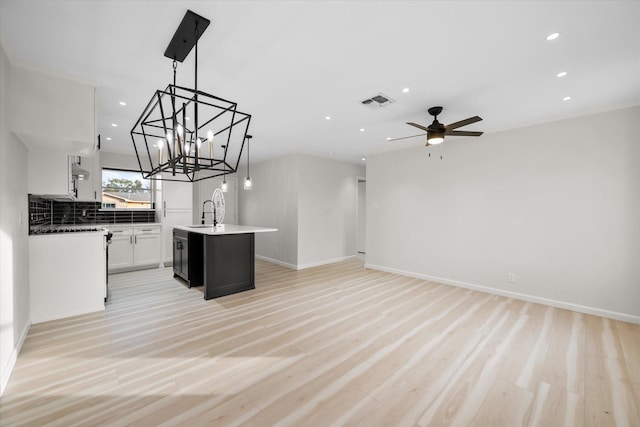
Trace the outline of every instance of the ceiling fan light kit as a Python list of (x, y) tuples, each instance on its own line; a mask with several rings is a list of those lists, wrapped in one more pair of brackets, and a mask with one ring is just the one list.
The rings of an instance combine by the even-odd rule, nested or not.
[(425, 132), (425, 133), (413, 136), (388, 139), (390, 141), (412, 138), (426, 135), (427, 137), (426, 146), (437, 145), (443, 143), (446, 135), (461, 136), (472, 136), (476, 137), (482, 135), (484, 132), (470, 131), (459, 131), (455, 129), (483, 120), (478, 116), (476, 116), (447, 125), (444, 125), (437, 120), (437, 116), (442, 112), (443, 107), (439, 106), (435, 106), (428, 109), (428, 113), (434, 117), (433, 121), (428, 127), (412, 122), (407, 122), (408, 125), (415, 127)]
[[(173, 60), (173, 84), (169, 84), (164, 90), (156, 90), (131, 131), (131, 135), (139, 166), (145, 179), (192, 182), (236, 172), (242, 155), (252, 115), (237, 110), (237, 103), (209, 94), (198, 89), (198, 41), (211, 22), (188, 9), (163, 55)], [(177, 85), (176, 79), (177, 62), (182, 62), (195, 47), (195, 72), (193, 89)], [(216, 141), (222, 141), (222, 146), (215, 147)]]

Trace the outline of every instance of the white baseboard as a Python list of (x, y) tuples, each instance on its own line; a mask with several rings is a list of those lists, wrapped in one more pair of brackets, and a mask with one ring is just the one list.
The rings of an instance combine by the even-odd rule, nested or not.
[(319, 266), (331, 264), (344, 261), (351, 259), (356, 258), (356, 255), (354, 255), (343, 257), (326, 260), (300, 265), (291, 264), (278, 260), (266, 257), (259, 255), (255, 255), (255, 258), (296, 270), (300, 270)]
[(31, 324), (29, 321), (25, 326), (25, 327), (14, 349), (13, 349), (7, 365), (3, 368), (0, 379), (0, 396), (2, 396), (7, 385), (11, 374), (16, 362), (21, 349), (28, 334)]
[(36, 324), (71, 317), (92, 313), (106, 310), (105, 309), (104, 302), (100, 302), (92, 307), (85, 307), (83, 310), (70, 312), (58, 313), (53, 314), (55, 315), (48, 314), (44, 316), (32, 316), (31, 323)]
[(259, 255), (255, 255), (255, 258), (258, 259), (278, 265), (289, 268), (295, 270), (297, 269), (296, 265), (288, 263), (278, 260), (266, 257)]
[(352, 255), (348, 256), (337, 258), (326, 260), (314, 262), (300, 265), (297, 266), (297, 270), (299, 270), (316, 267), (331, 264), (340, 262), (356, 258), (356, 255)]
[(401, 270), (372, 264), (365, 264), (365, 268), (382, 271), (435, 282), (478, 291), (530, 302), (537, 303), (549, 306), (612, 319), (631, 323), (640, 324), (640, 316), (606, 310), (594, 307), (585, 306), (557, 300), (495, 288), (433, 276)]

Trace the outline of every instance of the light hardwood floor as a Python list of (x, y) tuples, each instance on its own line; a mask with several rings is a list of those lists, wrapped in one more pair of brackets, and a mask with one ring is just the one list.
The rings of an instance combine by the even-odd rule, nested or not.
[(112, 298), (106, 311), (32, 326), (0, 405), (1, 426), (79, 425), (340, 426), (640, 426), (640, 326), (519, 301), (363, 268), (361, 261), (350, 261), (298, 272), (256, 260), (256, 290), (204, 302), (199, 288), (189, 289), (173, 278), (169, 268), (111, 275)]

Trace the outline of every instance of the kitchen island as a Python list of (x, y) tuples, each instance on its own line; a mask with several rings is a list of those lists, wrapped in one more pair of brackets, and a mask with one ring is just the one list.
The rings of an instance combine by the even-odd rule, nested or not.
[(248, 290), (255, 289), (255, 233), (279, 231), (274, 228), (257, 227), (228, 224), (221, 224), (216, 226), (204, 225), (175, 226), (173, 232), (173, 264), (174, 276), (180, 277), (186, 281), (189, 287), (204, 285), (204, 299), (210, 299)]

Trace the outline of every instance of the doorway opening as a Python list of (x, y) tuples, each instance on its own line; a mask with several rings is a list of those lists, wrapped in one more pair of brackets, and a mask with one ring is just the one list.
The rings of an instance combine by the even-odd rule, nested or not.
[(358, 257), (366, 255), (366, 178), (362, 177), (357, 177), (356, 206), (356, 249)]

